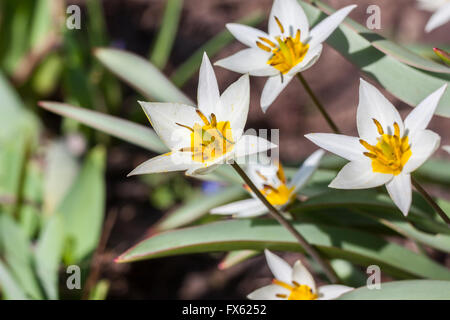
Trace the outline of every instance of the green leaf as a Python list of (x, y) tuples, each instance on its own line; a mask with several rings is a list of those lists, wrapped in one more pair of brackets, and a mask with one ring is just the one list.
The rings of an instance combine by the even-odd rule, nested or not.
[(104, 48), (100, 48), (95, 50), (95, 55), (100, 62), (108, 69), (117, 76), (126, 82), (151, 101), (166, 102), (175, 102), (193, 105), (195, 104), (183, 93), (163, 74), (154, 66), (149, 62), (142, 58), (134, 54), (121, 50)]
[(6, 263), (11, 271), (11, 273), (17, 281), (17, 282), (28, 296), (34, 299), (42, 299), (42, 295), (39, 288), (38, 283), (35, 277), (32, 265), (32, 259), (29, 242), (25, 233), (15, 221), (8, 215), (4, 213), (0, 213), (0, 256), (3, 256)]
[[(242, 250), (262, 250), (266, 248), (283, 251), (303, 251), (299, 246), (294, 237), (275, 221), (267, 219), (255, 219), (253, 220), (232, 220), (165, 232), (151, 237), (144, 240), (117, 258), (116, 262), (128, 262), (182, 254), (208, 252)], [(402, 247), (366, 232), (347, 228), (340, 228), (323, 225), (294, 222), (294, 226), (306, 239), (310, 243), (316, 246), (319, 251), (327, 257), (344, 259), (363, 266), (375, 264), (379, 265), (382, 271), (400, 278), (415, 277), (420, 277), (443, 280), (450, 280), (450, 270), (421, 255), (417, 254)]]
[[(344, 23), (328, 38), (327, 43), (360, 69), (365, 74), (375, 80), (384, 88), (401, 100), (413, 107), (417, 105), (430, 94), (442, 86), (450, 80), (449, 69), (431, 61), (424, 62), (424, 59), (409, 51), (407, 55), (405, 50), (396, 50), (397, 46), (388, 42), (383, 38), (350, 19), (346, 19)], [(320, 11), (320, 8), (328, 14), (335, 11), (319, 1), (315, 1), (319, 9), (302, 1), (300, 3), (305, 11), (312, 26), (327, 16)], [(450, 90), (447, 90), (441, 100), (436, 114), (450, 118)]]
[[(223, 31), (216, 35), (193, 53), (193, 54), (176, 69), (171, 76), (172, 81), (176, 86), (181, 87), (197, 72), (201, 64), (203, 53), (206, 52), (210, 58), (216, 55), (223, 48), (234, 40), (234, 38), (228, 30), (224, 29)], [(238, 23), (253, 26), (257, 26), (264, 18), (262, 11), (254, 11), (248, 16), (235, 22)]]
[(450, 300), (450, 281), (426, 280), (405, 280), (403, 281), (385, 282), (381, 284), (381, 290), (373, 289), (371, 290), (366, 287), (359, 288), (345, 294), (338, 298), (338, 300)]
[(43, 210), (46, 215), (51, 215), (66, 195), (73, 183), (79, 171), (79, 165), (75, 156), (72, 154), (63, 141), (56, 141), (49, 146), (46, 153), (46, 162), (44, 177), (44, 197)]
[(93, 252), (99, 242), (105, 207), (105, 184), (104, 180), (105, 150), (100, 147), (95, 147), (89, 154), (86, 159), (79, 175), (72, 187), (56, 212), (62, 215), (66, 235), (71, 243), (68, 263), (73, 263), (78, 262)]
[(206, 197), (204, 194), (199, 195), (189, 200), (176, 210), (168, 214), (154, 227), (156, 232), (159, 232), (184, 226), (193, 222), (205, 215), (208, 214), (211, 209), (236, 200), (244, 196), (247, 192), (241, 187), (230, 187), (215, 194)]
[(48, 110), (63, 116), (68, 117), (118, 138), (131, 143), (155, 152), (162, 153), (167, 151), (167, 147), (162, 142), (153, 130), (144, 126), (122, 119), (105, 114), (83, 108), (73, 106), (66, 104), (54, 102), (40, 102), (39, 105)]
[(183, 5), (183, 0), (166, 0), (166, 5), (162, 21), (156, 40), (151, 56), (150, 60), (154, 65), (160, 69), (164, 68), (167, 62), (175, 40), (178, 28), (181, 13)]
[(4, 298), (10, 300), (26, 300), (27, 298), (25, 294), (8, 269), (0, 259), (0, 290), (3, 294)]
[(91, 291), (89, 296), (89, 300), (105, 300), (107, 296), (110, 286), (110, 282), (107, 280), (100, 280)]
[(59, 266), (61, 261), (64, 241), (64, 226), (61, 217), (57, 215), (53, 215), (49, 220), (43, 230), (37, 242), (35, 254), (36, 266), (37, 273), (48, 299), (58, 299), (58, 276)]
[(436, 48), (433, 49), (433, 50), (438, 57), (447, 65), (450, 66), (450, 53), (442, 49)]

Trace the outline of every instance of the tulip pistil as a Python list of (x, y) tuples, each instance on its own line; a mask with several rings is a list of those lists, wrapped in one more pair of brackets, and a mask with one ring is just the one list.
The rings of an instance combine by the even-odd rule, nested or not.
[(402, 172), (403, 168), (412, 155), (408, 136), (400, 137), (400, 128), (398, 124), (394, 122), (394, 134), (392, 135), (385, 133), (381, 124), (376, 119), (372, 119), (377, 128), (377, 130), (380, 135), (378, 139), (378, 143), (374, 146), (361, 139), (360, 142), (368, 152), (364, 152), (364, 155), (372, 160), (372, 168), (373, 172), (388, 174), (398, 175)]
[[(295, 35), (291, 34), (291, 36), (284, 37), (280, 36), (275, 37), (277, 44), (269, 39), (263, 37), (259, 37), (259, 41), (256, 42), (257, 46), (264, 51), (270, 52), (273, 54), (267, 62), (270, 65), (281, 72), (281, 74), (287, 74), (292, 68), (303, 60), (309, 48), (309, 44), (305, 44), (300, 41), (301, 32), (299, 28)], [(277, 17), (274, 17), (279, 27), (282, 34), (284, 33), (284, 27)]]
[(290, 300), (316, 300), (319, 296), (313, 292), (312, 288), (306, 285), (302, 285), (296, 282), (297, 281), (292, 281), (292, 285), (286, 283), (278, 280), (274, 278), (273, 283), (281, 287), (290, 291), (290, 295), (282, 294), (276, 294), (277, 297)]

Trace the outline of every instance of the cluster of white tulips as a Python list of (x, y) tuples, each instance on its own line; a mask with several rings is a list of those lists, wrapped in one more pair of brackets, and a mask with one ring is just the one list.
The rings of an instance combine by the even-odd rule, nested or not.
[[(239, 73), (245, 74), (220, 94), (214, 71), (208, 57), (204, 54), (199, 77), (197, 107), (176, 103), (160, 103), (140, 102), (153, 128), (171, 151), (147, 161), (132, 171), (130, 175), (175, 171), (186, 171), (186, 175), (199, 175), (209, 173), (220, 165), (230, 163), (245, 156), (260, 154), (277, 146), (263, 138), (243, 134), (249, 109), (250, 88), (248, 75), (269, 77), (261, 95), (260, 105), (264, 113), (281, 92), (297, 74), (313, 66), (319, 59), (325, 41), (356, 6), (352, 5), (339, 10), (311, 29), (301, 6), (294, 0), (275, 0), (270, 15), (267, 33), (244, 25), (228, 24), (227, 28), (239, 41), (249, 47), (214, 64)], [(401, 212), (406, 216), (410, 210), (412, 198), (411, 173), (417, 169), (440, 147), (440, 135), (426, 129), (447, 86), (437, 88), (403, 120), (394, 106), (372, 85), (361, 78), (356, 122), (359, 137), (326, 133), (313, 133), (305, 136), (316, 145), (349, 161), (328, 187), (340, 189), (360, 189), (373, 188), (385, 185), (388, 193)], [(266, 250), (267, 262), (274, 275), (273, 283), (250, 294), (250, 299), (294, 299), (298, 300), (333, 299), (352, 288), (338, 285), (324, 286), (317, 289), (313, 278), (299, 260), (292, 269), (285, 261)], [(287, 179), (280, 162), (251, 163), (245, 168), (246, 174), (270, 204), (283, 213), (318, 167), (324, 152), (319, 149), (307, 159), (291, 180)], [(269, 213), (269, 208), (258, 199), (254, 190), (247, 187), (251, 198), (215, 208), (210, 213), (229, 215), (238, 218), (249, 218)], [(440, 10), (426, 28), (430, 30), (443, 22), (450, 9), (450, 1), (422, 1), (423, 8)], [(449, 153), (450, 147), (444, 147)]]

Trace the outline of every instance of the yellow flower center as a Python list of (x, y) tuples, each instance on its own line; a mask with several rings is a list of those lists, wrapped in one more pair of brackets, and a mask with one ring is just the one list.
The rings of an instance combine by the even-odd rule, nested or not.
[(364, 155), (368, 157), (372, 160), (372, 166), (373, 172), (388, 174), (398, 175), (402, 172), (403, 168), (410, 158), (412, 153), (409, 143), (409, 139), (408, 136), (400, 137), (400, 129), (398, 124), (394, 122), (394, 135), (390, 135), (385, 133), (380, 123), (375, 119), (373, 119), (380, 135), (378, 139), (378, 143), (374, 146), (361, 139), (360, 142), (369, 152), (364, 152)]
[[(281, 183), (276, 187), (272, 185), (264, 183), (263, 187), (260, 191), (272, 205), (284, 205), (288, 203), (293, 199), (294, 195), (293, 193), (294, 187), (288, 187), (286, 179), (282, 165), (279, 162), (278, 165), (277, 177)], [(256, 173), (263, 181), (268, 182), (269, 179), (260, 172), (256, 170)], [(248, 191), (251, 192), (251, 190), (246, 186)]]
[(276, 294), (277, 297), (289, 300), (316, 300), (319, 296), (313, 292), (312, 288), (306, 285), (302, 285), (294, 281), (292, 281), (292, 285), (290, 285), (284, 282), (275, 279), (274, 278), (273, 283), (290, 291), (289, 295), (283, 294)]
[(231, 129), (229, 121), (222, 121), (218, 122), (214, 113), (210, 114), (210, 121), (200, 110), (196, 110), (197, 113), (202, 120), (204, 125), (195, 123), (193, 128), (177, 123), (180, 126), (189, 129), (191, 132), (191, 146), (188, 148), (183, 148), (179, 151), (186, 152), (192, 152), (192, 159), (197, 162), (206, 163), (214, 160), (222, 156), (231, 151), (234, 146)]
[[(300, 41), (301, 30), (297, 29), (295, 37), (291, 36), (285, 37), (278, 36), (275, 38), (278, 44), (278, 45), (268, 39), (263, 37), (259, 37), (259, 41), (256, 42), (257, 46), (265, 51), (273, 53), (267, 63), (284, 74), (288, 73), (292, 68), (303, 60), (309, 48), (309, 44), (305, 44)], [(275, 19), (282, 33), (284, 33), (284, 27), (276, 16)]]

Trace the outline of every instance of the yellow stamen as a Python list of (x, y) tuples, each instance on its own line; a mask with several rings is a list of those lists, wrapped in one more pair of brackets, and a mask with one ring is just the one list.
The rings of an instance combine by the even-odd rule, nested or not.
[(268, 52), (271, 52), (272, 50), (271, 48), (259, 42), (256, 42), (257, 46), (261, 49)]
[(217, 121), (216, 115), (212, 113), (210, 116), (211, 121), (199, 110), (197, 108), (196, 112), (199, 117), (203, 121), (203, 125), (196, 123), (193, 128), (191, 128), (185, 125), (177, 123), (176, 124), (191, 131), (191, 146), (182, 148), (179, 150), (182, 152), (192, 152), (192, 158), (194, 161), (203, 163), (212, 161), (224, 155), (234, 147), (234, 143), (229, 121)]
[(284, 205), (288, 203), (294, 198), (294, 194), (293, 193), (294, 187), (289, 188), (286, 184), (282, 183), (277, 187), (276, 188), (270, 185), (265, 184), (263, 189), (261, 190), (260, 190), (269, 202), (273, 205)]
[(259, 39), (263, 41), (264, 42), (265, 42), (272, 47), (276, 47), (276, 44), (270, 40), (264, 37), (259, 37)]
[[(261, 37), (258, 39), (269, 45), (268, 46), (258, 41), (256, 43), (259, 48), (267, 52), (271, 52), (272, 54), (267, 63), (279, 71), (280, 71), (281, 75), (285, 74), (304, 59), (309, 49), (309, 44), (305, 44), (301, 42), (301, 29), (296, 31), (295, 37), (291, 36), (276, 36), (277, 44), (266, 38)], [(278, 18), (274, 17), (279, 27), (282, 34), (284, 33), (284, 28)]]
[(192, 132), (194, 131), (191, 127), (178, 123), (175, 124), (179, 126), (180, 126), (189, 130)]
[[(316, 300), (319, 296), (313, 292), (312, 288), (306, 285), (302, 285), (294, 281), (292, 281), (292, 285), (283, 282), (276, 279), (275, 280), (274, 278), (273, 283), (291, 292), (287, 298), (289, 300)], [(285, 298), (287, 296), (284, 294), (276, 294), (276, 296), (281, 298)]]
[(283, 168), (280, 162), (278, 162), (278, 167), (277, 176), (281, 182), (282, 181), (285, 185), (286, 183), (286, 179)]
[(282, 34), (283, 32), (284, 34), (284, 28), (282, 24), (278, 18), (278, 17), (275, 16), (274, 19), (275, 17), (276, 23), (277, 23), (279, 28)]
[(400, 137), (400, 128), (398, 124), (394, 122), (394, 135), (385, 134), (384, 130), (380, 123), (375, 119), (373, 119), (374, 122), (380, 135), (378, 139), (378, 143), (374, 146), (361, 139), (360, 142), (369, 152), (364, 152), (363, 154), (372, 160), (372, 168), (373, 172), (388, 174), (398, 175), (402, 172), (403, 168), (410, 158), (412, 153), (409, 143), (409, 139), (408, 136)]

